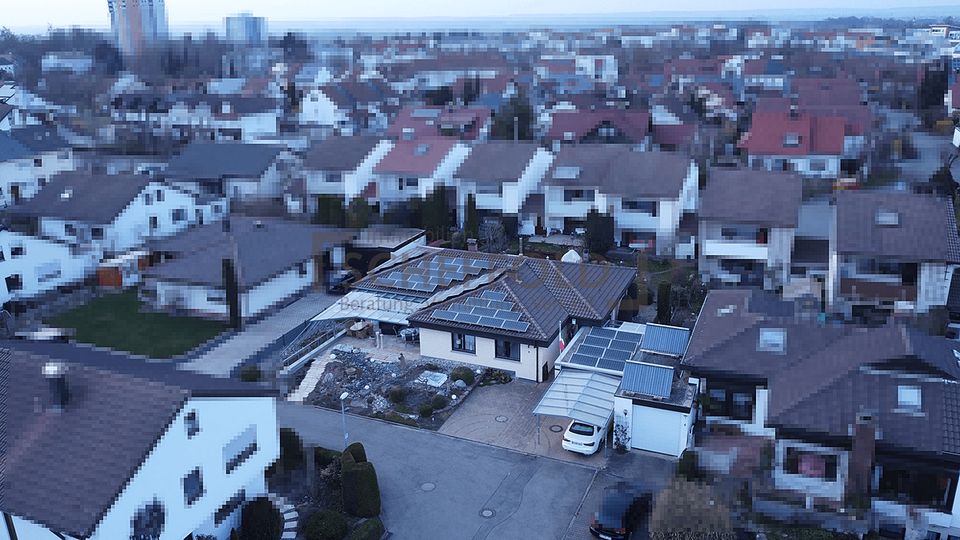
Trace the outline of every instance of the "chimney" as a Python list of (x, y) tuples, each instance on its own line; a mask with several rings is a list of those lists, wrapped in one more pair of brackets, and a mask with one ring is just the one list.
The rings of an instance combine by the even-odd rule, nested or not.
[(42, 371), (44, 378), (48, 381), (50, 397), (50, 405), (49, 409), (53, 411), (63, 411), (67, 403), (69, 396), (66, 379), (66, 367), (63, 363), (51, 361), (44, 364)]
[(468, 238), (467, 241), (467, 247), (468, 251), (470, 251), (474, 252), (478, 251), (477, 239), (472, 238)]
[(870, 495), (872, 480), (872, 468), (875, 456), (876, 430), (876, 424), (872, 414), (862, 413), (857, 416), (856, 424), (852, 426), (853, 436), (849, 468), (849, 475), (845, 491), (845, 497), (862, 498)]
[(223, 232), (228, 233), (231, 231), (230, 217), (225, 217), (222, 222), (222, 228)]

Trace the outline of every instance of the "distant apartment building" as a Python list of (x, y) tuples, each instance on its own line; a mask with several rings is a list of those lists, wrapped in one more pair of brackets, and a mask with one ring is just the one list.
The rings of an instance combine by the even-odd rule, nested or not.
[(265, 44), (267, 40), (266, 19), (262, 17), (258, 17), (254, 16), (249, 13), (242, 13), (237, 15), (231, 16), (225, 18), (225, 28), (227, 41), (240, 45), (257, 46)]
[(111, 26), (118, 46), (122, 54), (126, 56), (135, 56), (142, 52), (145, 48), (156, 42), (165, 38), (167, 34), (167, 20), (164, 0), (108, 0), (108, 7), (111, 17)]

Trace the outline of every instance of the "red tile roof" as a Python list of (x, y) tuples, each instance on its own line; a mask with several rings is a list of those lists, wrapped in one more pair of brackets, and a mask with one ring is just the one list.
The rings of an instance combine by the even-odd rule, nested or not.
[(457, 143), (455, 139), (436, 137), (426, 137), (415, 140), (399, 140), (374, 169), (376, 174), (388, 174), (411, 175), (422, 177), (426, 177), (432, 174)]
[(552, 124), (546, 136), (546, 140), (565, 140), (565, 133), (572, 133), (577, 141), (588, 134), (605, 122), (615, 127), (635, 142), (640, 142), (647, 134), (649, 128), (650, 114), (645, 111), (628, 111), (616, 109), (601, 110), (562, 112), (555, 113), (552, 118)]
[(652, 133), (653, 139), (653, 143), (658, 145), (673, 146), (677, 147), (685, 145), (692, 141), (696, 130), (696, 124), (680, 124), (676, 125), (655, 125)]
[[(767, 112), (754, 114), (750, 131), (744, 135), (738, 146), (753, 155), (778, 155), (793, 156), (816, 155), (838, 155), (843, 153), (845, 126), (845, 120), (839, 117), (803, 115), (793, 117), (788, 113)], [(797, 141), (795, 145), (786, 146), (787, 138), (796, 136)]]
[(404, 137), (408, 133), (412, 133), (413, 138), (449, 136), (453, 139), (458, 137), (454, 134), (462, 131), (461, 140), (473, 140), (477, 138), (481, 129), (491, 118), (492, 112), (489, 108), (477, 107), (446, 108), (433, 106), (409, 106), (401, 109), (396, 118), (387, 131), (387, 136), (398, 138)]

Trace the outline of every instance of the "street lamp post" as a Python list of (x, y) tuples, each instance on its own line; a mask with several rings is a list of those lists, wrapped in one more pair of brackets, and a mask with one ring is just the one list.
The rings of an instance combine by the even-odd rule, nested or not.
[(349, 395), (349, 393), (345, 391), (340, 396), (341, 411), (342, 423), (343, 434), (344, 440), (344, 449), (348, 444), (348, 433), (346, 428), (345, 413), (345, 401)]

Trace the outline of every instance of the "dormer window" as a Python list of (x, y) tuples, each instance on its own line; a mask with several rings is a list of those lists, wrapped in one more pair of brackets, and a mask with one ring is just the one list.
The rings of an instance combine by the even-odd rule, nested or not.
[(196, 411), (189, 411), (185, 416), (184, 420), (186, 433), (188, 438), (191, 438), (198, 434), (200, 430), (198, 416)]
[(892, 211), (886, 211), (881, 209), (877, 211), (876, 218), (876, 224), (880, 226), (885, 226), (890, 227), (899, 225), (899, 213)]
[(801, 135), (793, 133), (789, 133), (784, 136), (783, 146), (789, 148), (795, 148), (800, 146), (801, 140)]
[(785, 353), (785, 346), (786, 334), (785, 329), (779, 328), (762, 328), (760, 331), (757, 350), (761, 352), (770, 352), (780, 354)]
[(917, 386), (901, 385), (897, 387), (898, 409), (909, 411), (919, 411), (922, 405), (921, 392), (921, 388)]

